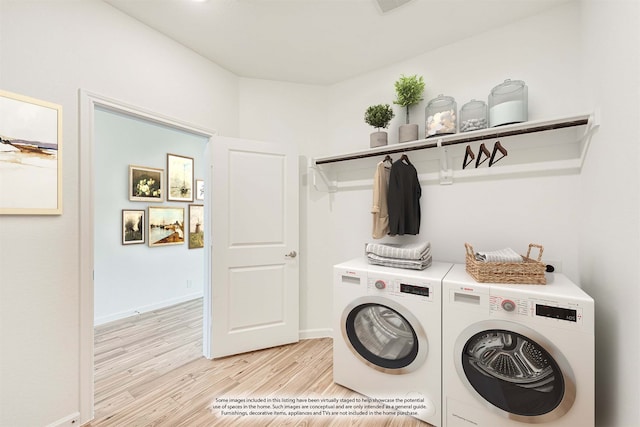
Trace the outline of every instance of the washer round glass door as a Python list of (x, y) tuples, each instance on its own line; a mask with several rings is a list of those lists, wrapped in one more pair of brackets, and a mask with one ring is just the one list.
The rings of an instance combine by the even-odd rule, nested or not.
[(569, 366), (559, 352), (533, 331), (514, 327), (518, 325), (494, 325), (489, 328), (482, 328), (474, 333), (467, 334), (463, 344), (458, 344), (456, 351), (460, 358), (458, 373), (465, 379), (479, 397), (511, 418), (532, 423), (545, 422), (565, 415), (575, 398), (575, 386)]
[(388, 373), (399, 374), (410, 372), (418, 368), (424, 361), (426, 357), (426, 335), (414, 315), (391, 300), (384, 298), (364, 297), (355, 301), (345, 309), (342, 320), (343, 334), (353, 353), (362, 361), (375, 369)]

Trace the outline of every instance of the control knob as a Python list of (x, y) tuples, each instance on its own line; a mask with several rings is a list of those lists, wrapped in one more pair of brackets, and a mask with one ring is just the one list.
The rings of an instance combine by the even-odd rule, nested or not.
[(385, 288), (386, 287), (386, 283), (382, 280), (377, 280), (374, 285), (377, 289), (381, 290)]
[(505, 311), (510, 312), (514, 311), (516, 307), (516, 305), (514, 302), (514, 301), (506, 299), (507, 300), (503, 300), (501, 304), (502, 307)]

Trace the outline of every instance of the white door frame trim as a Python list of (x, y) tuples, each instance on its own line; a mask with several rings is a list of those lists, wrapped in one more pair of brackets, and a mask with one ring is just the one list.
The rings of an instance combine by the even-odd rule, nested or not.
[[(80, 296), (79, 343), (79, 392), (80, 426), (94, 419), (94, 284), (93, 280), (94, 262), (94, 199), (93, 195), (94, 175), (93, 153), (94, 147), (94, 113), (96, 106), (174, 128), (208, 138), (210, 144), (213, 137), (217, 135), (216, 131), (193, 125), (189, 123), (80, 89), (79, 94), (79, 252), (79, 292)], [(204, 288), (203, 355), (207, 358), (210, 351), (211, 328), (209, 326), (211, 315), (211, 284), (208, 280)], [(210, 271), (210, 257), (207, 249), (205, 265), (206, 271)], [(211, 241), (207, 236), (206, 241)]]

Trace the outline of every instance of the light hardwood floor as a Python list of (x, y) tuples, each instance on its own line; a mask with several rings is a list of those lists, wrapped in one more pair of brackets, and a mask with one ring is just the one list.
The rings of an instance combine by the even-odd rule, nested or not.
[(222, 415), (219, 408), (214, 408), (216, 399), (229, 398), (344, 398), (363, 397), (332, 382), (332, 340), (328, 338), (303, 340), (299, 343), (213, 360), (202, 358), (202, 298), (153, 312), (99, 326), (95, 330), (95, 419), (88, 426), (95, 427), (118, 426), (204, 426), (353, 426), (424, 427), (429, 425), (413, 418), (404, 416), (371, 417), (338, 415), (318, 417), (308, 416), (243, 416)]

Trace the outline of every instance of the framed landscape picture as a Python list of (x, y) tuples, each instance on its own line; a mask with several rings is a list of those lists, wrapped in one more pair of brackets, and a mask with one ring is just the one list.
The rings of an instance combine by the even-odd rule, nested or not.
[(189, 243), (188, 245), (189, 249), (204, 248), (204, 205), (189, 204)]
[(172, 201), (183, 201), (192, 202), (194, 199), (193, 182), (194, 184), (194, 162), (193, 158), (172, 154), (167, 154), (167, 200)]
[(145, 242), (145, 210), (128, 210), (122, 209), (122, 245), (140, 244)]
[(163, 202), (164, 198), (163, 194), (164, 170), (155, 168), (129, 165), (129, 201)]
[(0, 214), (53, 215), (62, 215), (62, 107), (55, 104), (0, 90)]
[(148, 245), (151, 247), (184, 244), (184, 208), (180, 207), (161, 207), (149, 206), (148, 225)]
[(197, 180), (195, 181), (196, 185), (196, 200), (200, 200), (204, 201), (205, 197), (204, 188), (204, 181), (202, 180)]

